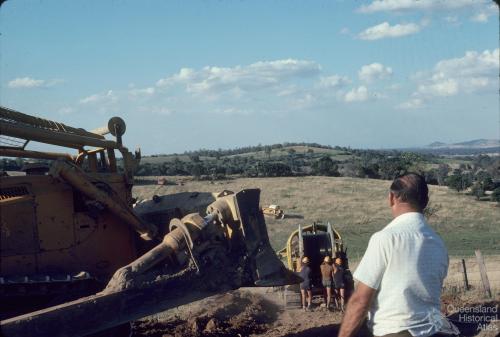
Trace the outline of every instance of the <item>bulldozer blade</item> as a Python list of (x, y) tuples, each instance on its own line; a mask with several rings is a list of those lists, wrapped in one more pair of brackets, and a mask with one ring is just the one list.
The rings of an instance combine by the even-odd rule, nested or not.
[(240, 219), (248, 256), (254, 265), (254, 269), (256, 273), (254, 280), (254, 285), (267, 287), (272, 286), (280, 286), (299, 283), (303, 280), (294, 273), (286, 268), (276, 255), (270, 244), (265, 221), (263, 214), (259, 207), (260, 189), (248, 189), (240, 191), (236, 195), (236, 203)]
[(302, 282), (303, 279), (291, 271), (285, 268), (270, 246), (268, 251), (267, 249), (256, 257), (256, 264), (257, 270), (262, 276), (259, 275), (259, 279), (255, 280), (255, 285), (261, 287), (281, 286), (295, 284)]

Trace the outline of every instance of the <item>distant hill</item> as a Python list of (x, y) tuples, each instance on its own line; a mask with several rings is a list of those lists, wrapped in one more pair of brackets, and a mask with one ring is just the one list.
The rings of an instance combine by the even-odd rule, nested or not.
[(433, 148), (445, 146), (447, 145), (446, 143), (435, 141), (437, 142), (430, 143), (432, 144), (427, 145), (427, 147), (431, 147)]
[(359, 157), (359, 152), (368, 151), (376, 152), (380, 154), (391, 155), (392, 151), (407, 152), (412, 152), (435, 155), (454, 156), (470, 156), (483, 154), (496, 155), (500, 154), (500, 141), (492, 139), (477, 139), (452, 144), (436, 141), (426, 146), (419, 147), (371, 150), (355, 149), (337, 146), (323, 145), (315, 143), (289, 143), (266, 145), (248, 146), (239, 148), (214, 150), (202, 149), (194, 151), (187, 151), (181, 154), (156, 154), (142, 157), (141, 163), (160, 164), (174, 161), (191, 162), (194, 157), (201, 161), (216, 161), (222, 158), (232, 159), (235, 158), (250, 158), (258, 160), (264, 159), (281, 161), (291, 153), (295, 153), (298, 157), (306, 155), (310, 158), (318, 159), (323, 155), (328, 155), (333, 159), (340, 162), (350, 160), (355, 157)]
[[(281, 160), (292, 152), (300, 156), (306, 154), (311, 157), (318, 158), (326, 154), (338, 161), (343, 161), (351, 158), (352, 156), (349, 149), (340, 147), (335, 147), (313, 143), (287, 143), (283, 144), (279, 144), (251, 146), (226, 150), (201, 150), (186, 152), (182, 154), (161, 154), (145, 156), (141, 159), (141, 163), (149, 163), (154, 164), (179, 160), (185, 162), (189, 162), (193, 156), (198, 156), (200, 161), (215, 161), (217, 157), (230, 159), (235, 157), (244, 158), (251, 158), (259, 160), (266, 159)], [(266, 147), (269, 150), (266, 152)]]
[(484, 148), (482, 149), (492, 148), (500, 146), (500, 140), (492, 139), (477, 139), (473, 140), (467, 141), (457, 143), (449, 144), (437, 141), (430, 144), (425, 147), (434, 149), (439, 148), (447, 148), (451, 149), (456, 148), (454, 149), (461, 148), (477, 149)]

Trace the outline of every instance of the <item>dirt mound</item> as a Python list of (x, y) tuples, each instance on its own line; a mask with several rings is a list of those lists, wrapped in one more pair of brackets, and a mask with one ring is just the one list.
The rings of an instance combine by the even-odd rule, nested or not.
[(248, 336), (252, 334), (259, 334), (265, 332), (276, 318), (278, 309), (275, 304), (261, 296), (246, 292), (235, 291), (230, 293), (219, 295), (182, 307), (176, 313), (167, 313), (156, 317), (134, 322), (132, 336), (137, 337), (185, 337), (240, 336)]

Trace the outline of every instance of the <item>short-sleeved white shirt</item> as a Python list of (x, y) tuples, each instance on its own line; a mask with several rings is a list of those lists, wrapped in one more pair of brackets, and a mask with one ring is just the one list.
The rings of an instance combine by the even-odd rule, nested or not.
[(372, 235), (365, 253), (354, 274), (354, 278), (366, 285), (377, 290), (376, 296), (369, 310), (368, 323), (375, 337), (407, 330), (414, 336), (425, 337), (432, 335), (440, 330), (440, 298), (443, 281), (448, 271), (448, 256), (446, 248), (442, 240), (430, 227), (421, 213), (415, 212), (409, 212), (398, 216), (382, 230)]

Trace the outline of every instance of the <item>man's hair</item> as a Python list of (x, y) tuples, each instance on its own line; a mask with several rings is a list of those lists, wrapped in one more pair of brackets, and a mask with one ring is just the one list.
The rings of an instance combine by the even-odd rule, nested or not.
[(391, 185), (390, 190), (398, 200), (409, 203), (414, 206), (419, 208), (420, 210), (424, 210), (427, 205), (429, 200), (428, 193), (428, 187), (424, 177), (418, 174), (414, 173), (408, 173), (394, 179)]

